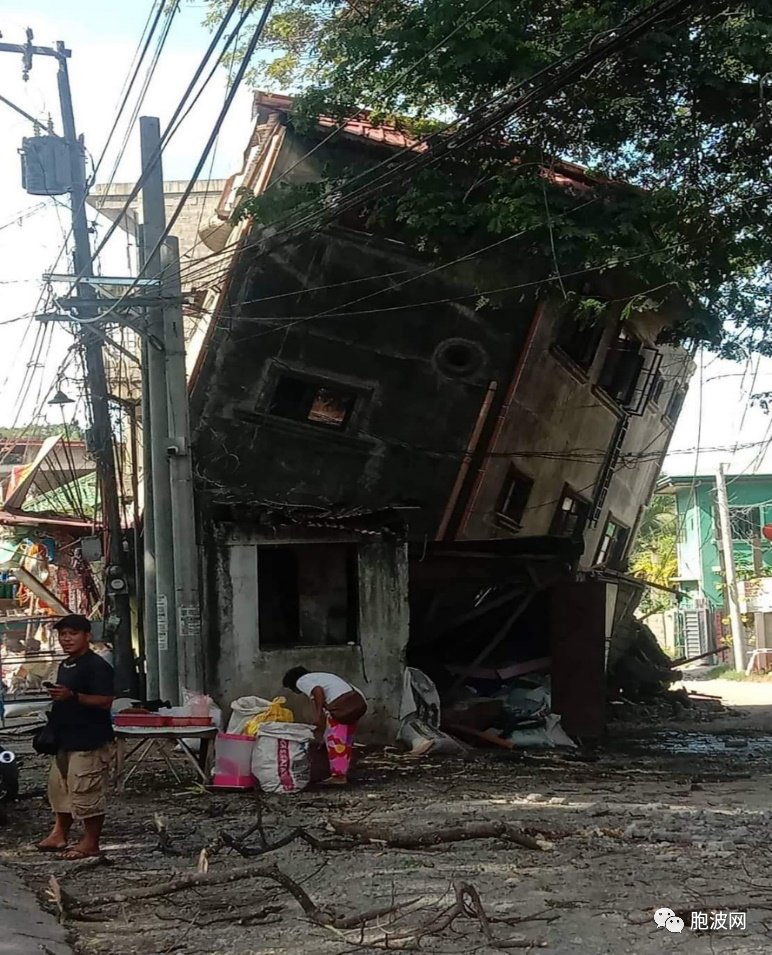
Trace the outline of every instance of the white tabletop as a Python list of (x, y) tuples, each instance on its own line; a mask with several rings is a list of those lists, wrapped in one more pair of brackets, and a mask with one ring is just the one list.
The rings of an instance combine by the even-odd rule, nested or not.
[(114, 725), (115, 735), (138, 736), (153, 736), (177, 738), (192, 738), (198, 736), (212, 735), (217, 733), (216, 725), (204, 726), (176, 727), (172, 726), (136, 726)]

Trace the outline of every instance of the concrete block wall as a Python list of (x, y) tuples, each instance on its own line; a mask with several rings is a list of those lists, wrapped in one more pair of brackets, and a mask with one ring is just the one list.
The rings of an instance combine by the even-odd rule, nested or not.
[[(267, 535), (247, 526), (225, 525), (207, 547), (206, 573), (209, 581), (210, 691), (227, 715), (234, 699), (254, 694), (268, 699), (284, 694), (299, 721), (308, 721), (312, 714), (310, 701), (282, 689), (282, 677), (290, 667), (301, 665), (310, 670), (332, 671), (360, 688), (368, 699), (369, 711), (360, 728), (359, 739), (381, 742), (394, 741), (398, 728), (405, 653), (409, 628), (407, 547), (404, 543), (390, 540), (347, 538), (357, 544), (358, 642), (354, 645), (267, 649), (260, 646), (258, 603), (257, 547), (283, 543), (281, 537)], [(325, 542), (313, 537), (306, 546)], [(295, 537), (284, 542), (297, 545), (300, 541)], [(341, 541), (338, 536), (326, 542)]]

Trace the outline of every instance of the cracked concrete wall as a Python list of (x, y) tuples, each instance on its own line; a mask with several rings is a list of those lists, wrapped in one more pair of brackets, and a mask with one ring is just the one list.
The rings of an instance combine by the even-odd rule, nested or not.
[(209, 624), (210, 690), (227, 714), (234, 699), (251, 694), (269, 699), (285, 694), (298, 720), (308, 721), (312, 714), (311, 701), (282, 689), (282, 677), (290, 667), (301, 665), (310, 670), (334, 672), (363, 690), (368, 700), (369, 712), (362, 722), (360, 739), (382, 742), (393, 741), (397, 734), (405, 652), (409, 629), (407, 545), (400, 541), (375, 539), (367, 540), (333, 532), (319, 535), (308, 533), (305, 546), (336, 542), (356, 543), (358, 644), (340, 646), (299, 646), (277, 649), (261, 648), (258, 603), (258, 547), (304, 543), (296, 534), (286, 538), (249, 525), (221, 525), (208, 537), (206, 571), (208, 587), (207, 612)]

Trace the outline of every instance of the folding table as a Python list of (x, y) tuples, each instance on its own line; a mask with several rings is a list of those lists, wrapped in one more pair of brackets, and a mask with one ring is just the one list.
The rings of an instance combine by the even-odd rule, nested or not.
[[(116, 757), (115, 780), (118, 791), (122, 791), (128, 781), (134, 773), (154, 750), (160, 754), (178, 783), (181, 780), (166, 749), (166, 744), (172, 742), (178, 746), (181, 754), (195, 770), (200, 780), (207, 785), (210, 781), (211, 741), (215, 739), (218, 732), (216, 726), (206, 727), (147, 727), (115, 726), (116, 746)], [(200, 740), (200, 748), (197, 754), (188, 744), (188, 740)], [(134, 765), (126, 765), (131, 761)]]

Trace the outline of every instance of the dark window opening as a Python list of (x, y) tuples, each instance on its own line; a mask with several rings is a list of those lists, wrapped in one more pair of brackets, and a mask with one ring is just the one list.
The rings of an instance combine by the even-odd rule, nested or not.
[[(733, 541), (751, 541), (755, 538), (760, 537), (762, 524), (760, 506), (729, 506), (729, 513), (730, 533)], [(715, 540), (722, 540), (720, 519), (718, 509), (714, 508), (714, 520)]]
[(641, 343), (624, 331), (620, 331), (618, 337), (611, 345), (606, 355), (598, 381), (599, 386), (618, 404), (625, 406), (631, 404), (644, 364), (644, 357), (641, 353)]
[(258, 548), (258, 597), (259, 643), (261, 649), (278, 649), (303, 646), (343, 646), (356, 643), (358, 638), (357, 559), (356, 546), (345, 544), (265, 545)]
[(602, 338), (605, 326), (603, 320), (599, 318), (593, 321), (582, 319), (578, 314), (578, 308), (563, 316), (560, 325), (556, 342), (558, 348), (580, 368), (584, 371), (588, 371), (592, 365)]
[(678, 420), (686, 398), (686, 391), (682, 386), (678, 385), (674, 390), (670, 398), (666, 411), (666, 415), (674, 424)]
[(520, 529), (527, 505), (534, 483), (532, 479), (511, 468), (501, 493), (497, 509), (497, 516), (500, 524), (515, 529)]
[(340, 429), (344, 428), (348, 422), (355, 406), (358, 395), (356, 391), (340, 386), (283, 374), (277, 382), (269, 409), (270, 414), (287, 419)]
[(655, 404), (658, 404), (662, 396), (664, 385), (664, 379), (659, 371), (655, 373), (652, 381), (650, 395), (650, 401)]
[(550, 535), (571, 538), (575, 540), (582, 537), (590, 511), (590, 504), (569, 489), (565, 489), (554, 516), (550, 530)]
[(595, 563), (617, 568), (623, 563), (626, 553), (627, 542), (629, 537), (629, 530), (609, 517), (606, 523), (597, 551)]

